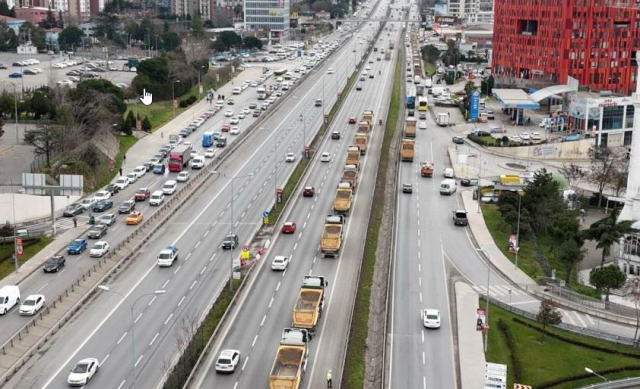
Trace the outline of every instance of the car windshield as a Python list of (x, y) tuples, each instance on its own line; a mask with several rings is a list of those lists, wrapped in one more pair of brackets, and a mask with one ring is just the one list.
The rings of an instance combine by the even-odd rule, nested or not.
[(29, 300), (25, 300), (23, 304), (25, 306), (31, 306), (35, 305), (35, 300), (31, 300), (27, 299)]
[(96, 244), (94, 247), (94, 248), (99, 250), (104, 248), (104, 245), (102, 244)]
[(79, 245), (82, 244), (82, 240), (76, 240), (72, 243), (75, 245)]
[(88, 364), (83, 364), (85, 363), (76, 365), (72, 371), (74, 373), (86, 373), (88, 369)]
[(139, 194), (145, 194), (146, 192), (146, 190), (142, 189), (140, 189), (136, 192)]

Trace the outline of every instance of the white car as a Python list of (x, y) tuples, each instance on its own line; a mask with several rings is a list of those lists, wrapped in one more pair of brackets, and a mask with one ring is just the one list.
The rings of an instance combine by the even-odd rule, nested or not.
[(93, 247), (90, 251), (90, 257), (101, 257), (105, 255), (109, 250), (109, 246), (108, 242), (104, 241), (98, 241)]
[(136, 180), (137, 182), (138, 177), (135, 173), (131, 172), (132, 173), (129, 173), (125, 176), (129, 181), (130, 184), (135, 183)]
[(216, 104), (215, 105), (216, 107), (221, 108), (224, 106), (224, 101), (222, 100), (217, 100)]
[(122, 190), (129, 186), (129, 181), (127, 177), (121, 176), (116, 181), (114, 185), (120, 189), (118, 190)]
[(187, 171), (183, 171), (179, 173), (176, 178), (176, 181), (181, 182), (185, 182), (188, 180), (189, 176), (189, 172)]
[(259, 84), (255, 81), (252, 81), (250, 84), (251, 87), (257, 87), (258, 85)]
[(440, 328), (441, 324), (441, 318), (440, 311), (436, 309), (426, 309), (421, 312), (422, 313), (423, 325), (426, 328)]
[(366, 65), (365, 68), (365, 70), (371, 70), (371, 67), (368, 65)]
[(87, 358), (77, 362), (73, 369), (71, 371), (68, 376), (67, 382), (69, 386), (85, 386), (89, 381), (98, 371), (99, 367), (99, 363), (97, 359), (93, 358)]
[(139, 178), (143, 177), (146, 174), (147, 170), (145, 166), (141, 165), (135, 168), (133, 172)]
[(445, 168), (444, 173), (444, 177), (447, 178), (454, 178), (454, 170), (451, 168)]
[(290, 152), (291, 153), (287, 153), (285, 158), (285, 162), (294, 162), (295, 160), (295, 154)]
[(214, 149), (210, 148), (205, 150), (204, 155), (207, 158), (213, 158), (214, 156)]
[(80, 205), (86, 210), (90, 209), (97, 201), (94, 197), (90, 197), (92, 198), (86, 198), (81, 201)]
[(95, 199), (97, 203), (97, 201), (109, 199), (111, 197), (111, 193), (109, 191), (103, 190), (102, 191), (98, 191), (94, 196), (94, 200)]
[(525, 132), (520, 134), (520, 139), (526, 141), (530, 140), (531, 138), (530, 134), (527, 132)]
[(233, 373), (240, 361), (241, 355), (239, 350), (233, 350), (226, 349), (222, 350), (216, 362), (216, 372), (221, 373)]
[(191, 158), (195, 158), (198, 154), (198, 150), (194, 149), (193, 148), (190, 152), (190, 154)]
[(251, 109), (247, 107), (245, 107), (242, 112), (246, 115), (249, 115), (251, 113)]
[(23, 302), (19, 309), (19, 315), (34, 315), (44, 306), (45, 302), (45, 296), (40, 294), (31, 295), (26, 298)]
[(232, 110), (226, 110), (225, 113), (225, 117), (232, 117), (234, 115), (234, 111)]
[(330, 162), (331, 160), (331, 156), (329, 152), (323, 152), (321, 155), (321, 162)]
[(327, 72), (327, 74), (334, 74), (334, 72), (333, 68), (329, 68)]
[(235, 116), (230, 119), (230, 124), (239, 124), (240, 119), (236, 116)]
[(237, 115), (238, 119), (242, 119), (246, 118), (246, 114), (243, 112), (241, 112)]
[(149, 205), (155, 205), (157, 206), (163, 203), (164, 199), (164, 193), (160, 190), (155, 190), (151, 195), (149, 199)]
[(289, 262), (289, 258), (285, 256), (275, 256), (272, 262), (271, 267), (272, 270), (280, 270), (284, 271), (287, 267)]
[(421, 121), (419, 124), (419, 129), (422, 130), (426, 130), (427, 128), (427, 123), (425, 121)]
[(61, 80), (57, 82), (58, 85), (63, 86), (71, 86), (75, 83), (71, 80), (67, 79), (63, 80)]
[(183, 142), (183, 146), (192, 146), (192, 142)]
[(240, 134), (240, 131), (238, 126), (232, 126), (229, 133), (231, 134), (229, 135), (236, 135)]
[(194, 169), (199, 169), (203, 168), (205, 164), (205, 160), (204, 156), (197, 156), (191, 160), (191, 168)]
[(542, 140), (542, 138), (539, 132), (533, 132), (531, 135), (531, 139), (534, 140)]

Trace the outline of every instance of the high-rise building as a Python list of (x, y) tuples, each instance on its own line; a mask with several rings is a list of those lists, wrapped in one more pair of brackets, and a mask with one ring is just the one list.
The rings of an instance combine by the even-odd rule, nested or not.
[(456, 17), (461, 21), (468, 23), (493, 23), (493, 6), (494, 0), (447, 0), (447, 15)]
[(288, 38), (290, 23), (290, 0), (244, 0), (244, 15), (245, 29), (254, 33), (257, 37), (267, 39), (269, 43), (281, 43)]
[(577, 79), (581, 87), (587, 87), (596, 91), (606, 90), (628, 96), (635, 90), (637, 65), (634, 55), (640, 45), (639, 35), (640, 27), (640, 8), (635, 0), (495, 0), (495, 14), (492, 68), (498, 85), (513, 85), (538, 88), (559, 84), (566, 84), (569, 76)]

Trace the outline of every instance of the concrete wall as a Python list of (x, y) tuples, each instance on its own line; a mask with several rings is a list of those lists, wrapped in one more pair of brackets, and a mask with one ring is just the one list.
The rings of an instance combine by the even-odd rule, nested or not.
[(550, 160), (559, 159), (588, 159), (588, 150), (594, 143), (594, 139), (582, 139), (584, 140), (566, 142), (552, 143), (531, 146), (509, 147), (486, 147), (493, 152), (506, 156), (524, 159), (546, 159)]
[[(42, 196), (22, 194), (0, 194), (0, 223), (13, 222), (14, 200), (15, 202), (15, 220), (19, 223), (36, 219), (49, 217), (51, 213), (51, 202), (49, 196)], [(80, 198), (79, 196), (71, 196), (68, 198), (65, 196), (55, 196), (55, 210), (60, 213), (67, 205), (72, 203)]]

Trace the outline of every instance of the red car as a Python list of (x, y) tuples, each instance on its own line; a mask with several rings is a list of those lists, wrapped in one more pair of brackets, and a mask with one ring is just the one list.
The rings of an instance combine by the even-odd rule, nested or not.
[(315, 188), (311, 186), (310, 186), (303, 188), (303, 197), (313, 197), (315, 194)]
[(357, 121), (356, 117), (349, 117), (348, 123), (351, 124), (355, 124)]
[(230, 125), (228, 124), (223, 124), (221, 130), (223, 132), (229, 132), (230, 130)]
[(253, 117), (259, 117), (261, 113), (259, 110), (254, 110), (253, 113)]
[(146, 188), (141, 188), (137, 190), (134, 196), (136, 202), (137, 201), (143, 201), (149, 198), (151, 194), (150, 191), (150, 189)]
[(296, 224), (293, 222), (286, 222), (282, 225), (281, 232), (281, 233), (286, 234), (291, 234), (295, 233), (296, 229)]

